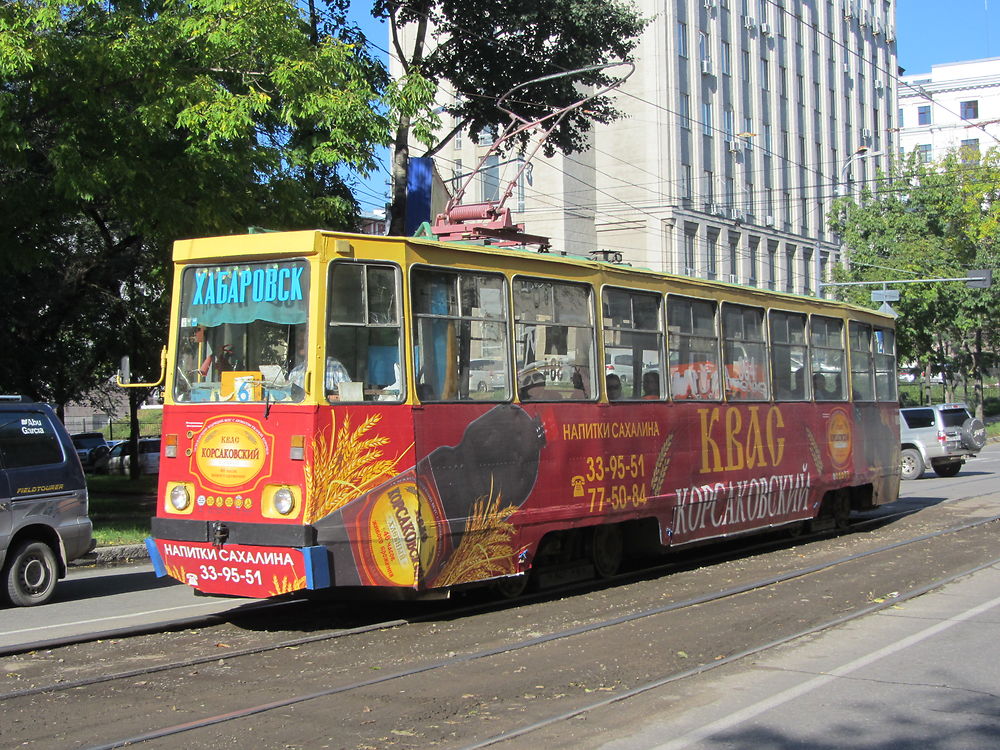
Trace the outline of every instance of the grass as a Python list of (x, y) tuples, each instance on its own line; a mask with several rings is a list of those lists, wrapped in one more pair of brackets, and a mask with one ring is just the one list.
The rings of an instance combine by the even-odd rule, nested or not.
[(88, 475), (87, 479), (90, 502), (89, 513), (94, 526), (94, 536), (99, 546), (109, 546), (139, 544), (150, 533), (150, 519), (154, 513), (157, 482), (156, 476), (144, 476), (134, 481), (125, 476)]

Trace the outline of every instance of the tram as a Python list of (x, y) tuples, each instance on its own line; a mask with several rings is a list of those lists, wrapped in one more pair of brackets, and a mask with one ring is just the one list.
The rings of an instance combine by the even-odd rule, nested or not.
[(583, 564), (598, 576), (611, 576), (630, 552), (668, 549), (772, 529), (842, 524), (849, 513), (896, 500), (900, 483), (894, 327), (890, 317), (846, 304), (648, 271), (613, 262), (430, 239), (365, 236), (316, 230), (195, 239), (176, 242), (157, 510), (147, 545), (156, 570), (205, 593), (262, 598), (298, 591), (361, 586), (419, 595), (490, 583), (515, 594), (533, 571)]

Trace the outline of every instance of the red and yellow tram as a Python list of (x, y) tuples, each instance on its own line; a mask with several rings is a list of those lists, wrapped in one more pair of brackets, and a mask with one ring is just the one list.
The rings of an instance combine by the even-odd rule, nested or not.
[(580, 258), (426, 240), (305, 231), (196, 239), (176, 243), (158, 507), (148, 545), (156, 569), (206, 593), (258, 597), (339, 586), (391, 587), (421, 592), (492, 581), (514, 590), (535, 567), (586, 562), (602, 575), (612, 574), (630, 549), (661, 549), (807, 522), (815, 525), (841, 523), (851, 509), (867, 509), (896, 499), (900, 485), (894, 323), (885, 315), (839, 303), (675, 276)]

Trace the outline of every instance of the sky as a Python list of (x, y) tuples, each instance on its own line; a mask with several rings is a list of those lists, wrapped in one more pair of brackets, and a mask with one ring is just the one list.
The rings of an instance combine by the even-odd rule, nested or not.
[[(897, 52), (898, 64), (908, 75), (930, 73), (932, 65), (1000, 56), (1000, 0), (897, 0), (896, 13)], [(384, 205), (384, 199), (379, 197), (388, 194), (388, 170), (384, 169), (362, 181), (357, 196), (363, 211), (369, 212)], [(386, 27), (374, 21), (370, 16), (371, 0), (352, 0), (351, 17), (378, 46), (388, 46)], [(387, 165), (388, 151), (383, 149), (382, 159)]]
[(898, 64), (908, 75), (929, 73), (933, 64), (972, 60), (1000, 56), (1000, 0), (897, 0), (896, 17), (897, 49)]

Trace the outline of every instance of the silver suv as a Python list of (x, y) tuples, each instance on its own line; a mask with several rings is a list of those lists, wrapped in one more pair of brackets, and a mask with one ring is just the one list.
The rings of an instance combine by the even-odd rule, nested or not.
[(959, 472), (965, 460), (976, 455), (986, 443), (986, 431), (983, 422), (973, 417), (964, 403), (950, 403), (921, 407), (900, 408), (901, 464), (901, 479), (917, 479), (923, 474), (928, 465), (941, 477), (953, 477)]
[(68, 562), (93, 550), (92, 525), (88, 515), (88, 493), (80, 459), (67, 431), (49, 406), (23, 400), (19, 397), (1, 396), (0, 401), (0, 600), (7, 599), (16, 606), (40, 605), (51, 598), (58, 578), (65, 577)]

